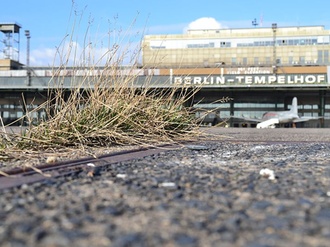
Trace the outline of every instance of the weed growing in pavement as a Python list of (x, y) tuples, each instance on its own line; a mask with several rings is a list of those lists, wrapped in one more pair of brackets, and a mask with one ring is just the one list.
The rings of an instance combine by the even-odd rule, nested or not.
[[(197, 123), (188, 109), (184, 106), (198, 90), (189, 88), (171, 88), (164, 91), (153, 89), (150, 80), (138, 85), (136, 83), (140, 70), (137, 65), (140, 53), (140, 47), (133, 52), (116, 43), (106, 49), (103, 55), (97, 61), (93, 61), (92, 50), (91, 46), (87, 46), (80, 52), (72, 35), (67, 37), (70, 41), (63, 41), (63, 49), (58, 48), (58, 56), (60, 56), (61, 65), (53, 68), (53, 77), (49, 82), (48, 97), (45, 103), (27, 113), (19, 121), (23, 119), (28, 123), (28, 129), (21, 135), (9, 135), (12, 141), (5, 140), (2, 145), (8, 147), (14, 147), (20, 149), (43, 150), (56, 148), (71, 147), (122, 145), (139, 145), (161, 143), (165, 143), (194, 138), (199, 132)], [(123, 66), (125, 60), (128, 53), (132, 55), (129, 66)], [(90, 57), (87, 64), (80, 57)], [(72, 76), (68, 83), (68, 74)], [(41, 113), (42, 117), (35, 118)]]
[(134, 88), (135, 75), (123, 76), (112, 75), (113, 68), (107, 68), (111, 74), (97, 76), (91, 85), (87, 78), (82, 80), (88, 85), (79, 85), (65, 98), (65, 92), (61, 89), (56, 91), (53, 97), (43, 106), (46, 113), (46, 119), (38, 119), (38, 124), (31, 126), (25, 134), (16, 144), (20, 147), (38, 149), (42, 148), (70, 146), (106, 146), (116, 144), (124, 145), (135, 144), (146, 144), (162, 142), (171, 142), (176, 140), (189, 139), (196, 134), (197, 126), (190, 112), (183, 106), (189, 97), (186, 90), (177, 98), (177, 89), (172, 89), (167, 92), (158, 92), (148, 87)]

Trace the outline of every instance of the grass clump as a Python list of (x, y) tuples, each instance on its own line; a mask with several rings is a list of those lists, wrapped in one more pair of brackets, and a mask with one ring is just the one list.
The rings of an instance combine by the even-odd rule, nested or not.
[(183, 106), (189, 98), (189, 93), (176, 94), (178, 89), (170, 89), (163, 93), (150, 88), (135, 88), (133, 83), (135, 76), (130, 77), (116, 85), (112, 85), (113, 78), (104, 78), (100, 75), (92, 88), (88, 87), (83, 90), (81, 86), (77, 88), (65, 100), (62, 89), (57, 91), (54, 98), (49, 100), (45, 106), (46, 120), (39, 119), (37, 125), (32, 125), (17, 143), (19, 147), (36, 149), (45, 148), (80, 146), (96, 146), (148, 144), (163, 142), (170, 142), (189, 139), (196, 135), (198, 126), (189, 111)]
[[(57, 148), (92, 146), (96, 147), (116, 145), (138, 145), (164, 143), (172, 142), (194, 138), (198, 132), (198, 125), (188, 109), (184, 107), (198, 89), (172, 88), (163, 90), (152, 87), (150, 78), (143, 83), (136, 84), (139, 72), (145, 68), (138, 68), (141, 46), (134, 49), (120, 46), (118, 40), (123, 42), (123, 39), (109, 37), (108, 47), (98, 47), (91, 45), (105, 42), (90, 42), (86, 44), (88, 33), (85, 34), (83, 49), (73, 40), (75, 29), (62, 43), (62, 51), (59, 47), (55, 55), (60, 57), (53, 60), (60, 60), (60, 66), (53, 66), (53, 77), (49, 82), (47, 98), (44, 103), (26, 113), (19, 121), (23, 120), (28, 123), (28, 129), (21, 134), (10, 134), (6, 133), (0, 146), (4, 149), (14, 147), (19, 149), (42, 150)], [(68, 74), (72, 75), (68, 86)], [(100, 51), (105, 51), (102, 55), (96, 56)], [(24, 109), (31, 109), (25, 105)], [(110, 33), (116, 32), (113, 29)]]

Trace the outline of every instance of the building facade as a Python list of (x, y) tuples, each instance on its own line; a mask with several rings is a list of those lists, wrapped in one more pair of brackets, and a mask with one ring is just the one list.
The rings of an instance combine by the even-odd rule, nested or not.
[[(165, 90), (172, 87), (188, 89), (193, 88), (199, 89), (189, 103), (190, 107), (213, 112), (212, 124), (215, 116), (220, 121), (227, 121), (228, 125), (234, 127), (255, 127), (255, 123), (242, 120), (239, 117), (260, 118), (264, 112), (286, 110), (290, 109), (293, 96), (298, 98), (298, 109), (300, 117), (315, 117), (315, 120), (299, 124), (298, 127), (330, 127), (330, 71), (329, 54), (330, 46), (329, 42), (330, 32), (321, 26), (279, 28), (275, 24), (269, 28), (228, 29), (214, 30), (191, 30), (181, 35), (146, 35), (143, 41), (143, 68), (118, 68), (112, 78), (118, 84), (118, 79), (129, 75), (134, 82), (132, 86), (139, 87), (149, 87), (153, 90)], [(107, 68), (99, 68), (92, 70), (69, 68), (27, 68), (23, 66), (15, 68), (4, 60), (0, 65), (0, 115), (4, 123), (8, 124), (15, 120), (22, 118), (30, 109), (37, 108), (45, 102), (49, 89), (58, 87), (57, 79), (68, 93), (75, 87), (75, 83), (80, 86), (83, 81), (89, 89), (100, 75), (106, 75)], [(38, 112), (33, 118), (43, 117), (43, 112)], [(228, 102), (219, 102), (224, 98), (231, 98)], [(24, 124), (24, 119), (16, 124)]]
[(204, 30), (188, 30), (186, 34), (170, 35), (145, 35), (143, 42), (143, 65), (147, 67), (206, 67), (229, 66), (264, 66), (313, 65), (325, 65), (329, 64), (330, 36), (330, 31), (321, 26), (283, 27), (278, 27), (274, 23), (270, 28), (259, 28)]
[[(298, 127), (330, 127), (330, 92), (329, 71), (330, 31), (321, 26), (311, 26), (279, 27), (275, 23), (270, 27), (234, 29), (188, 30), (185, 34), (167, 35), (148, 35), (144, 37), (142, 50), (143, 54), (143, 66), (149, 68), (160, 68), (161, 73), (170, 75), (171, 84), (194, 86), (200, 86), (201, 89), (194, 99), (193, 106), (209, 110), (216, 109), (220, 120), (230, 119), (230, 126), (239, 127), (254, 127), (255, 123), (242, 121), (237, 118), (244, 116), (254, 118), (260, 118), (264, 112), (286, 110), (290, 108), (292, 97), (298, 97), (299, 116), (312, 117), (323, 119), (303, 123)], [(230, 102), (220, 104), (216, 103), (223, 97), (231, 97)]]
[[(298, 98), (298, 104), (299, 116), (321, 118), (301, 124), (297, 127), (330, 127), (330, 84), (329, 80), (330, 66), (282, 66), (273, 74), (273, 67), (264, 67), (192, 68), (161, 68), (153, 69), (141, 68), (116, 70), (117, 75), (112, 73), (108, 74), (101, 68), (96, 70), (48, 68), (33, 68), (30, 75), (26, 69), (16, 70), (0, 71), (0, 115), (4, 123), (8, 124), (22, 117), (28, 112), (44, 103), (50, 90), (61, 87), (68, 93), (75, 88), (92, 88), (94, 82), (99, 80), (101, 75), (105, 76), (109, 86), (121, 83), (120, 79), (125, 80), (131, 79), (134, 87), (138, 88), (147, 87), (153, 91), (175, 88), (180, 98), (180, 89), (188, 90), (197, 89), (196, 94), (187, 102), (187, 106), (208, 111), (213, 109), (217, 113), (218, 121), (226, 121), (231, 127), (254, 127), (256, 123), (239, 120), (240, 117), (261, 118), (264, 112), (286, 110), (290, 108), (293, 96)], [(36, 112), (31, 118), (42, 118), (44, 112)], [(231, 98), (227, 103), (219, 102), (223, 98)], [(15, 123), (20, 125), (24, 124), (23, 120)]]

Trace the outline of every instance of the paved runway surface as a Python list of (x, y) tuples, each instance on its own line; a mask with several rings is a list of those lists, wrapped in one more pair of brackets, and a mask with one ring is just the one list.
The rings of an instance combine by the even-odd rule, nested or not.
[(280, 141), (289, 142), (294, 141), (299, 142), (330, 142), (330, 129), (328, 128), (320, 129), (322, 128), (283, 128), (267, 129), (245, 128), (203, 128), (201, 129), (207, 133), (210, 133), (216, 136), (224, 136), (227, 140), (250, 141)]
[(232, 129), (206, 129), (213, 134), (194, 145), (187, 145), (181, 149), (163, 153), (131, 162), (119, 163), (101, 171), (100, 175), (92, 178), (82, 172), (73, 176), (48, 181), (41, 184), (26, 185), (12, 190), (1, 191), (0, 212), (0, 246), (172, 246), (329, 246), (330, 238), (330, 131), (326, 129)]

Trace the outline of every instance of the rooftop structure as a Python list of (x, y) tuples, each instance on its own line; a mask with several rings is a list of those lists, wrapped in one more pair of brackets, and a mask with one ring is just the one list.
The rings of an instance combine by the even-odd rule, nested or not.
[(0, 23), (0, 33), (4, 34), (0, 37), (0, 70), (16, 69), (20, 68), (21, 64), (19, 62), (20, 39), (20, 30), (21, 26), (19, 24), (15, 23)]
[(9, 59), (17, 61), (19, 61), (19, 49), (20, 37), (19, 33), (21, 26), (16, 23), (0, 23), (0, 30), (4, 35), (4, 36), (1, 40), (2, 45), (1, 49), (2, 53), (2, 59)]
[(210, 67), (229, 66), (233, 67), (238, 66), (278, 66), (301, 65), (329, 65), (330, 35), (330, 31), (324, 29), (324, 26), (311, 26), (279, 27), (274, 23), (272, 27), (229, 29), (216, 29), (188, 30), (186, 34), (166, 35), (145, 35), (143, 42), (143, 65), (147, 67)]

